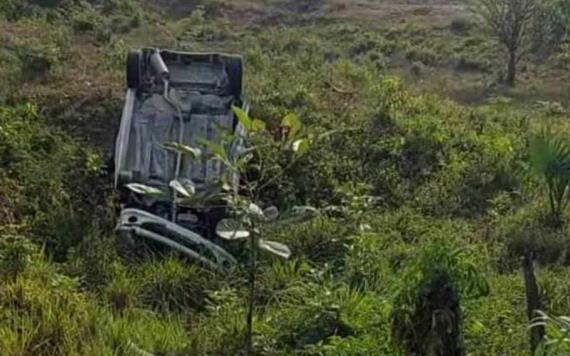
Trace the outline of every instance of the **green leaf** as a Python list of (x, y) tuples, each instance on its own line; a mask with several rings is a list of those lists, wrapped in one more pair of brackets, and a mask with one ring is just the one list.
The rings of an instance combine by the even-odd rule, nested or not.
[(233, 191), (233, 187), (227, 182), (226, 181), (222, 181), (221, 189), (225, 192), (229, 192)]
[(224, 162), (228, 162), (228, 157), (225, 148), (220, 144), (210, 141), (202, 139), (201, 142), (208, 147), (214, 156)]
[(222, 219), (216, 227), (216, 232), (219, 237), (229, 240), (234, 240), (246, 238), (250, 236), (250, 232), (243, 228), (243, 225), (239, 221), (232, 219)]
[(190, 197), (195, 193), (195, 187), (192, 181), (186, 179), (183, 183), (177, 180), (172, 180), (169, 185), (172, 188), (182, 195), (189, 198)]
[(253, 119), (250, 131), (255, 132), (260, 132), (265, 130), (266, 128), (266, 124), (264, 121), (257, 119)]
[(253, 123), (246, 112), (242, 109), (236, 106), (232, 106), (232, 109), (238, 120), (247, 130), (251, 130), (253, 125)]
[(127, 188), (136, 193), (144, 195), (148, 195), (157, 196), (164, 195), (164, 191), (158, 188), (138, 183), (131, 183), (126, 185)]
[(288, 115), (282, 120), (281, 125), (282, 128), (287, 128), (288, 130), (288, 139), (290, 140), (294, 138), (297, 134), (302, 126), (300, 120), (297, 115), (292, 113)]
[(248, 215), (253, 218), (260, 220), (264, 220), (265, 218), (263, 210), (257, 205), (253, 203), (250, 203), (247, 210)]
[(277, 219), (279, 215), (279, 210), (274, 206), (270, 206), (263, 211), (263, 213), (268, 221), (273, 221)]
[(195, 159), (201, 157), (202, 153), (200, 149), (198, 148), (191, 147), (187, 145), (179, 143), (173, 142), (168, 142), (161, 145), (164, 149), (178, 153), (186, 154), (191, 156)]
[(305, 154), (309, 149), (310, 148), (310, 144), (308, 139), (300, 139), (293, 142), (292, 147), (293, 150), (297, 156), (301, 156)]
[(248, 114), (242, 109), (236, 106), (232, 106), (232, 109), (238, 119), (239, 122), (244, 126), (247, 131), (254, 132), (258, 132), (262, 131), (266, 129), (266, 124), (263, 120), (255, 119), (250, 118)]
[(550, 200), (551, 212), (554, 216), (560, 215), (567, 204), (570, 196), (567, 192), (570, 185), (570, 148), (564, 139), (553, 136), (550, 132), (543, 130), (540, 134), (531, 138), (529, 148), (530, 167), (532, 172), (543, 181)]
[(259, 248), (284, 258), (287, 259), (291, 256), (291, 252), (288, 246), (285, 245), (274, 241), (265, 240), (263, 239), (259, 239)]

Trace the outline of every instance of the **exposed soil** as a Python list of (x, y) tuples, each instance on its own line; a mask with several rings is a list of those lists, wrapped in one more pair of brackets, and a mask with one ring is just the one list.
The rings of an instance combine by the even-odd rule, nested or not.
[(270, 1), (258, 0), (235, 0), (209, 4), (205, 1), (165, 0), (158, 1), (147, 1), (150, 7), (161, 10), (176, 19), (183, 18), (189, 14), (199, 5), (203, 5), (208, 12), (222, 15), (237, 24), (248, 25), (288, 24), (298, 22), (303, 22), (308, 19), (317, 20), (330, 20), (356, 21), (362, 23), (380, 23), (384, 22), (397, 23), (421, 20), (422, 19), (444, 25), (450, 22), (453, 18), (466, 14), (468, 6), (464, 4), (459, 5), (447, 0), (392, 0), (388, 1), (366, 0), (277, 0)]
[(158, 1), (150, 0), (144, 0), (144, 3), (149, 7), (153, 9), (166, 14), (170, 17), (175, 19), (179, 19), (185, 17), (195, 10), (197, 6), (202, 4), (202, 1), (190, 0), (156, 0)]
[(368, 1), (354, 1), (345, 5), (339, 1), (336, 6), (336, 11), (331, 11), (331, 15), (335, 18), (345, 20), (355, 20), (367, 22), (383, 22), (398, 23), (415, 21), (423, 19), (445, 26), (454, 18), (462, 15), (466, 13), (467, 9), (466, 5), (459, 5), (424, 2), (420, 4), (398, 4), (396, 1), (388, 3), (380, 3)]

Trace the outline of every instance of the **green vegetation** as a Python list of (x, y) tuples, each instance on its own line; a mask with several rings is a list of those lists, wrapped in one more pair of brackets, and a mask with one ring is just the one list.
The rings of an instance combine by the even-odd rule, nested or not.
[[(257, 354), (360, 355), (390, 355), (418, 351), (429, 354), (448, 344), (474, 355), (522, 355), (530, 350), (529, 329), (520, 259), (531, 251), (536, 264), (540, 301), (549, 342), (555, 345), (540, 352), (555, 354), (567, 346), (567, 320), (556, 316), (570, 315), (568, 203), (568, 10), (564, 1), (547, 3), (563, 34), (547, 59), (531, 54), (522, 64), (516, 89), (497, 85), (502, 59), (490, 35), (482, 31), (464, 2), (448, 7), (406, 5), (396, 1), (362, 2), (367, 9), (345, 1), (201, 1), (202, 6), (185, 6), (182, 1), (4, 1), (0, 3), (0, 355), (107, 355), (160, 354), (233, 355), (243, 352), (248, 305), (252, 307), (252, 347)], [(115, 242), (112, 186), (99, 170), (111, 151), (123, 101), (123, 64), (127, 48), (149, 45), (242, 53), (246, 59), (245, 83), (254, 118), (262, 118), (270, 133), (251, 136), (249, 144), (259, 147), (256, 157), (273, 170), (260, 179), (247, 202), (285, 212), (295, 206), (313, 206), (321, 212), (317, 218), (294, 225), (263, 225), (263, 231), (249, 235), (286, 244), (292, 255), (286, 260), (264, 253), (256, 254), (238, 242), (230, 248), (242, 267), (227, 273), (211, 272), (175, 255), (150, 251), (127, 257)], [(302, 121), (304, 141), (292, 145), (304, 154), (296, 156), (279, 141), (283, 116), (292, 128)], [(254, 280), (247, 265), (253, 255), (255, 263)], [(236, 204), (237, 219), (248, 219)], [(283, 253), (282, 244), (271, 247)]]

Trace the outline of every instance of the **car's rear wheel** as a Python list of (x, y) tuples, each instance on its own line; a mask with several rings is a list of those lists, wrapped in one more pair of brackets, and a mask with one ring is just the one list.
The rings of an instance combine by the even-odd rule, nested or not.
[(127, 74), (126, 72), (127, 86), (128, 88), (135, 89), (139, 88), (142, 82), (142, 70), (143, 56), (141, 51), (130, 51), (127, 56)]
[(237, 98), (241, 98), (242, 92), (242, 85), (243, 67), (242, 58), (238, 56), (233, 56), (226, 59), (226, 70), (230, 81), (230, 85), (232, 94)]

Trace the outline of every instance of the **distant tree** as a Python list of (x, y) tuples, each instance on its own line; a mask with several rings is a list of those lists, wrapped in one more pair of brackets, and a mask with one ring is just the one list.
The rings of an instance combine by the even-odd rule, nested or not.
[(526, 53), (525, 49), (529, 37), (528, 33), (536, 12), (538, 0), (477, 0), (477, 5), (475, 10), (483, 19), (490, 28), (505, 51), (507, 56), (507, 73), (504, 81), (509, 85), (514, 85), (517, 72), (517, 65)]
[(542, 59), (547, 58), (560, 49), (565, 33), (559, 8), (550, 4), (539, 7), (534, 17), (530, 37), (530, 45), (532, 53), (537, 59)]

